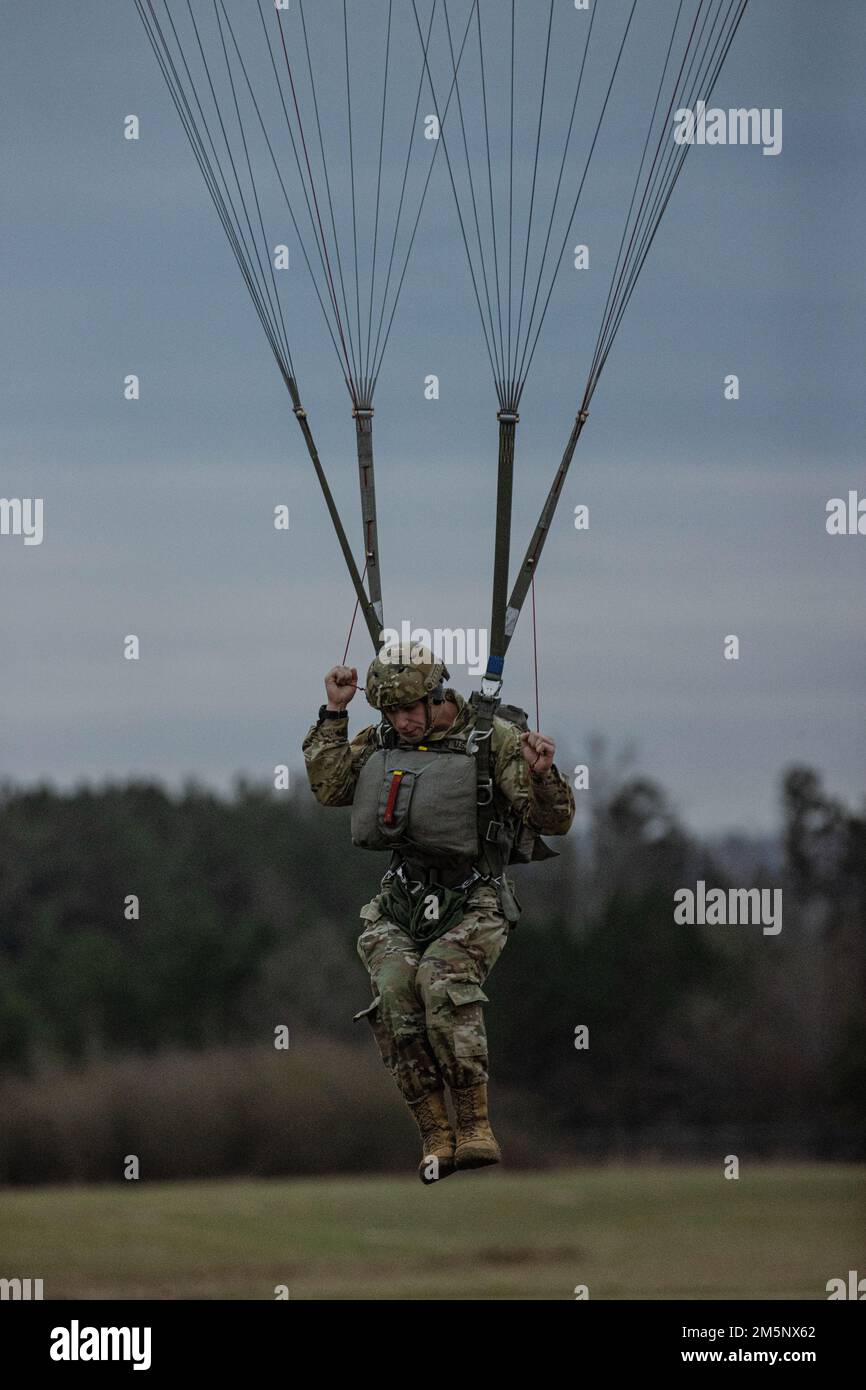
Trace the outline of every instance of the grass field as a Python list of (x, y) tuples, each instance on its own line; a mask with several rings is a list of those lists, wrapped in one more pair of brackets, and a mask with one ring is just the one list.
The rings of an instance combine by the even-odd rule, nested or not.
[(291, 1299), (572, 1299), (577, 1284), (587, 1284), (592, 1299), (744, 1298), (823, 1299), (828, 1278), (866, 1270), (866, 1170), (844, 1165), (777, 1165), (746, 1168), (737, 1181), (723, 1179), (719, 1167), (597, 1167), (542, 1174), (462, 1173), (427, 1191), (413, 1178), (342, 1178), (159, 1184), (131, 1183), (117, 1187), (10, 1189), (0, 1192), (0, 1276), (43, 1278), (45, 1298), (273, 1299), (275, 1286), (288, 1285)]

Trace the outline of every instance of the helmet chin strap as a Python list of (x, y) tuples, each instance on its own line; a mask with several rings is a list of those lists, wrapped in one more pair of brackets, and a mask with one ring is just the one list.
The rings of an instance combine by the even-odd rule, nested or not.
[(427, 721), (422, 738), (426, 737), (434, 729), (434, 714), (433, 709), (434, 701), (432, 696), (428, 694), (424, 699), (427, 712)]
[[(445, 699), (444, 685), (444, 681), (441, 679), (436, 688), (424, 697), (428, 715), (428, 722), (422, 737), (426, 737), (434, 728), (434, 705), (438, 706), (444, 703)], [(446, 669), (443, 674), (446, 678), (449, 674)]]

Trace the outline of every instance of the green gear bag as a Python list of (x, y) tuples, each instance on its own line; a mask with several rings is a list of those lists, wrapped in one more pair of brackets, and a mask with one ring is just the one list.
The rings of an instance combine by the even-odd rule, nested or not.
[(418, 945), (425, 947), (462, 921), (466, 902), (476, 883), (460, 888), (448, 888), (438, 884), (416, 884), (413, 891), (399, 875), (395, 874), (382, 891), (381, 902), (383, 913), (406, 932)]

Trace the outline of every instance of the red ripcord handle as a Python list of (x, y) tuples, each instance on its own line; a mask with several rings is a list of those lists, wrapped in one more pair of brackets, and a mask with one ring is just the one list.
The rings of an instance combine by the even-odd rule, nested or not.
[(392, 772), (392, 779), (385, 810), (383, 818), (384, 824), (390, 826), (394, 824), (395, 817), (394, 812), (396, 801), (400, 786), (400, 780), (403, 775), (403, 770), (396, 770)]

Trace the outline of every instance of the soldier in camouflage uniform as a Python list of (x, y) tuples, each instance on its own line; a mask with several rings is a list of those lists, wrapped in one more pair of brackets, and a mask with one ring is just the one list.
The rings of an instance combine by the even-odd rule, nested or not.
[[(438, 861), (414, 843), (395, 852), (378, 894), (360, 910), (364, 924), (357, 950), (372, 979), (373, 1003), (355, 1017), (368, 1019), (385, 1065), (391, 1071), (422, 1135), (420, 1178), (428, 1183), (456, 1171), (498, 1162), (502, 1154), (490, 1128), (487, 1105), (488, 1057), (482, 1005), (488, 999), (482, 987), (520, 913), (509, 878), (491, 874), (487, 857), (461, 863)], [(443, 686), (448, 670), (425, 649), (414, 648), (382, 651), (369, 668), (365, 686), (368, 701), (383, 714), (382, 724), (365, 727), (349, 742), (347, 707), (358, 687), (357, 669), (336, 666), (325, 677), (327, 701), (302, 744), (311, 789), (321, 804), (334, 807), (354, 804), (363, 768), (382, 745), (406, 749), (470, 752), (476, 711), (457, 691)], [(554, 740), (497, 717), (493, 719), (489, 758), (495, 816), (526, 849), (541, 845), (541, 852), (519, 856), (541, 858), (553, 852), (536, 839), (540, 833), (562, 835), (570, 829), (575, 809), (571, 786), (553, 765)], [(456, 1117), (456, 1136), (445, 1103), (444, 1085), (450, 1089)], [(475, 793), (470, 814), (475, 826)]]

